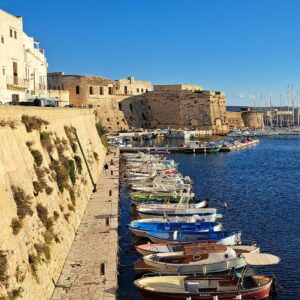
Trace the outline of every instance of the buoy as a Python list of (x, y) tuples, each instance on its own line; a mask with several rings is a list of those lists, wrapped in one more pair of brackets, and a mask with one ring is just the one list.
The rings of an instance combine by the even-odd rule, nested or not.
[(228, 207), (226, 202), (224, 202), (223, 207), (226, 208)]

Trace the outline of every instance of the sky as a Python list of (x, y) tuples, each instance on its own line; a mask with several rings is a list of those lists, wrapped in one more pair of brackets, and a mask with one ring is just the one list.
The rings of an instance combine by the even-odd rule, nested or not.
[(291, 98), (297, 104), (297, 90), (300, 86), (300, 0), (106, 0), (0, 0), (0, 8), (13, 14), (23, 16), (25, 33), (41, 41), (41, 47), (45, 48), (50, 72), (61, 71), (69, 74), (97, 75), (117, 79), (133, 76), (137, 79), (149, 80), (154, 84), (163, 84), (186, 83), (201, 85), (206, 89), (226, 92), (228, 105), (262, 105), (266, 103), (274, 105), (291, 103)]

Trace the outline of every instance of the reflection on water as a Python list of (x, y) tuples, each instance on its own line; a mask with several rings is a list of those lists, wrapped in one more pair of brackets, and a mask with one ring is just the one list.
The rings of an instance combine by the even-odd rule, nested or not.
[[(282, 288), (276, 299), (283, 300), (300, 299), (300, 262), (299, 258), (300, 238), (300, 225), (299, 221), (300, 211), (300, 137), (266, 137), (261, 139), (260, 145), (233, 153), (223, 153), (203, 155), (173, 154), (169, 156), (180, 163), (179, 170), (185, 175), (189, 175), (194, 181), (194, 191), (198, 198), (209, 198), (211, 206), (218, 208), (223, 217), (222, 221), (227, 228), (242, 229), (242, 239), (249, 242), (256, 241), (263, 251), (279, 255), (282, 260), (279, 265), (257, 269), (259, 273), (273, 274), (277, 277)], [(120, 258), (119, 299), (123, 300), (130, 299), (143, 299), (134, 286), (135, 274), (133, 263), (141, 257), (134, 251), (133, 244), (137, 241), (125, 226), (132, 220), (132, 207), (127, 195), (128, 190), (123, 182), (120, 190), (121, 196), (120, 243), (121, 247)], [(225, 200), (228, 205), (228, 209), (221, 208)]]

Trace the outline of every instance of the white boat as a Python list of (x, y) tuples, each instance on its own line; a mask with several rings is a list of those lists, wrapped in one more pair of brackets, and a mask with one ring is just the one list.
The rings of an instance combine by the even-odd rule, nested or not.
[(193, 187), (189, 184), (185, 184), (181, 183), (183, 184), (156, 184), (145, 186), (139, 186), (135, 185), (131, 186), (131, 189), (135, 191), (154, 192), (170, 192), (177, 191), (177, 192), (185, 190), (187, 192), (191, 190), (192, 188)]
[(168, 218), (179, 217), (190, 217), (194, 215), (198, 215), (202, 221), (208, 222), (212, 222), (216, 220), (218, 216), (217, 215), (217, 210), (214, 208), (203, 208), (207, 205), (207, 201), (205, 200), (199, 203), (189, 204), (189, 200), (192, 199), (194, 194), (182, 194), (181, 199), (178, 204), (155, 204), (137, 205), (136, 209), (140, 218), (142, 219), (149, 218), (163, 218), (166, 214)]
[(186, 140), (190, 139), (191, 135), (188, 131), (180, 130), (169, 130), (168, 132), (164, 133), (164, 137), (166, 138), (179, 139), (186, 139)]
[(153, 271), (165, 274), (203, 274), (223, 272), (228, 271), (233, 268), (237, 269), (245, 267), (247, 263), (243, 254), (246, 253), (257, 253), (257, 247), (252, 247), (241, 251), (228, 246), (211, 243), (203, 244), (199, 243), (197, 246), (189, 245), (185, 247), (184, 251), (167, 253), (161, 253), (151, 254), (143, 257), (144, 263)]

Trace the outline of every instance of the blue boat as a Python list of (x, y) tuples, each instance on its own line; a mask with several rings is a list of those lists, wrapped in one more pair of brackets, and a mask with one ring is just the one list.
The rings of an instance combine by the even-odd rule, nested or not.
[(234, 230), (227, 230), (225, 229), (220, 231), (213, 231), (203, 232), (186, 230), (182, 231), (151, 231), (147, 233), (147, 237), (152, 241), (156, 243), (171, 242), (198, 242), (212, 240), (224, 245), (236, 245), (241, 244), (241, 232)]
[(138, 236), (147, 237), (147, 233), (151, 231), (153, 232), (156, 231), (187, 231), (185, 230), (192, 231), (202, 232), (213, 231), (217, 231), (222, 230), (222, 224), (218, 222), (166, 222), (162, 218), (161, 221), (154, 221), (148, 222), (145, 220), (139, 220), (131, 222), (128, 226), (133, 233)]

